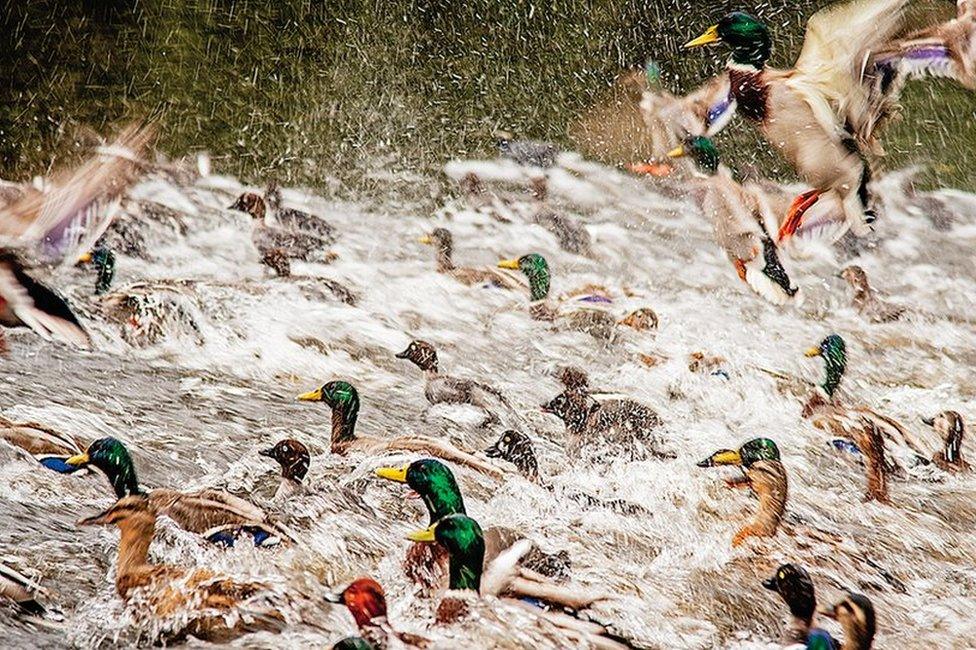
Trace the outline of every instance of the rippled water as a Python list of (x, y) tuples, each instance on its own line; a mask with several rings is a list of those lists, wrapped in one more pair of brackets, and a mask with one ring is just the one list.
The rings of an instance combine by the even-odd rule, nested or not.
[[(776, 644), (787, 608), (759, 583), (784, 561), (808, 566), (824, 605), (849, 588), (869, 594), (879, 614), (878, 647), (969, 647), (976, 630), (975, 479), (930, 471), (892, 481), (892, 505), (862, 502), (864, 471), (800, 416), (801, 399), (779, 389), (765, 369), (819, 382), (822, 368), (801, 353), (831, 331), (846, 336), (850, 363), (845, 385), (848, 396), (898, 419), (935, 451), (939, 443), (918, 419), (951, 408), (973, 422), (973, 315), (976, 196), (941, 192), (957, 221), (941, 232), (902, 199), (895, 178), (881, 184), (890, 208), (874, 243), (856, 258), (879, 288), (912, 311), (902, 322), (872, 326), (854, 312), (837, 271), (844, 255), (813, 248), (789, 261), (806, 298), (800, 307), (779, 309), (762, 301), (739, 282), (693, 205), (657, 194), (650, 184), (570, 156), (547, 174), (555, 208), (585, 223), (595, 243), (593, 260), (561, 252), (554, 237), (531, 222), (526, 172), (508, 163), (456, 161), (446, 169), (454, 177), (474, 169), (486, 179), (508, 179), (501, 196), (513, 201), (508, 224), (452, 200), (435, 216), (402, 206), (329, 203), (303, 192), (286, 191), (285, 200), (318, 213), (342, 231), (332, 265), (296, 264), (291, 280), (268, 277), (250, 244), (246, 217), (222, 210), (242, 188), (233, 179), (209, 178), (183, 189), (152, 179), (131, 192), (130, 213), (157, 201), (182, 208), (186, 235), (154, 229), (149, 261), (120, 255), (116, 288), (143, 281), (192, 280), (179, 297), (198, 330), (174, 328), (144, 348), (100, 315), (89, 273), (68, 267), (50, 277), (88, 317), (100, 351), (78, 352), (11, 331), (11, 354), (0, 363), (0, 407), (5, 417), (37, 420), (84, 437), (119, 436), (131, 446), (142, 482), (149, 486), (222, 487), (267, 504), (277, 484), (276, 470), (256, 451), (293, 436), (311, 448), (310, 493), (279, 509), (305, 542), (297, 548), (219, 550), (162, 521), (150, 558), (264, 580), (289, 598), (293, 624), (281, 638), (253, 634), (237, 646), (327, 644), (355, 631), (345, 610), (325, 603), (320, 595), (362, 574), (373, 575), (386, 587), (394, 625), (427, 635), (447, 647), (560, 647), (561, 642), (520, 618), (480, 617), (451, 628), (432, 625), (434, 602), (418, 598), (400, 568), (408, 531), (427, 522), (419, 501), (404, 501), (402, 487), (372, 478), (372, 469), (397, 459), (332, 456), (328, 451), (329, 411), (324, 405), (297, 403), (294, 396), (337, 377), (354, 382), (362, 398), (359, 431), (380, 436), (422, 433), (483, 449), (501, 432), (478, 430), (481, 413), (465, 407), (427, 409), (420, 370), (392, 356), (416, 336), (436, 344), (444, 372), (492, 383), (517, 406), (515, 426), (534, 437), (543, 474), (557, 486), (554, 494), (511, 473), (500, 483), (456, 468), (470, 514), (483, 524), (516, 527), (547, 551), (569, 550), (574, 580), (619, 596), (596, 607), (597, 615), (650, 648), (768, 647)], [(118, 535), (115, 529), (77, 529), (73, 522), (110, 505), (112, 497), (102, 474), (63, 477), (47, 471), (9, 447), (0, 446), (0, 555), (44, 585), (66, 617), (65, 624), (38, 624), (0, 606), (1, 645), (108, 646), (153, 638), (153, 630), (133, 621), (115, 594), (113, 569)], [(415, 240), (437, 224), (453, 229), (457, 263), (475, 266), (537, 250), (551, 261), (555, 294), (589, 283), (604, 284), (617, 299), (615, 311), (650, 305), (661, 318), (657, 333), (622, 332), (612, 344), (529, 319), (524, 296), (464, 286), (433, 271), (433, 252)], [(594, 385), (639, 399), (658, 410), (678, 459), (587, 466), (565, 455), (563, 426), (537, 407), (561, 390), (551, 372), (565, 362), (588, 368)], [(791, 483), (787, 519), (778, 536), (731, 549), (729, 540), (755, 507), (748, 495), (726, 491), (721, 470), (701, 471), (694, 463), (713, 451), (761, 434), (779, 442)], [(570, 488), (641, 503), (653, 514), (624, 516), (559, 496)], [(728, 378), (689, 372), (687, 356), (695, 351), (725, 357)], [(359, 299), (347, 306), (322, 285), (321, 277), (340, 282)], [(639, 352), (667, 359), (651, 368), (639, 361)]]

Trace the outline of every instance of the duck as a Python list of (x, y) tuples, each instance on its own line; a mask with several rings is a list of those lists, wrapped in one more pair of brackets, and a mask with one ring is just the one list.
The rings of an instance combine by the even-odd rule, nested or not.
[(166, 515), (184, 530), (202, 535), (212, 542), (232, 547), (240, 534), (250, 534), (256, 546), (271, 546), (283, 539), (295, 541), (294, 536), (279, 523), (272, 522), (262, 509), (243, 499), (221, 490), (207, 489), (191, 492), (161, 488), (153, 489), (146, 493), (139, 485), (134, 464), (126, 445), (112, 436), (93, 441), (82, 454), (69, 458), (65, 464), (77, 467), (94, 466), (105, 474), (118, 500), (133, 495), (146, 497), (154, 513)]
[(593, 258), (593, 248), (592, 239), (586, 227), (577, 220), (563, 214), (548, 203), (548, 183), (544, 177), (532, 178), (530, 185), (530, 193), (534, 201), (531, 217), (532, 222), (542, 227), (556, 237), (560, 248), (574, 254)]
[(829, 608), (821, 610), (821, 614), (839, 622), (844, 632), (844, 642), (838, 646), (839, 650), (869, 650), (872, 646), (874, 637), (876, 633), (876, 616), (874, 607), (870, 599), (861, 594), (848, 592), (846, 596)]
[(270, 181), (266, 189), (264, 199), (274, 221), (275, 225), (290, 232), (308, 234), (319, 238), (328, 244), (334, 243), (337, 238), (336, 229), (326, 221), (316, 216), (300, 210), (283, 207), (283, 199), (280, 187), (276, 181)]
[(267, 207), (264, 200), (259, 194), (252, 192), (245, 192), (228, 208), (248, 213), (252, 218), (254, 223), (252, 231), (252, 241), (261, 256), (261, 263), (271, 268), (281, 277), (288, 277), (291, 272), (290, 260), (295, 259), (306, 261), (331, 261), (327, 249), (330, 242), (316, 235), (301, 231), (293, 231), (267, 225)]
[(534, 140), (517, 140), (508, 132), (500, 131), (496, 134), (496, 142), (499, 152), (502, 157), (513, 161), (523, 166), (546, 168), (554, 166), (560, 150), (555, 144)]
[(13, 446), (21, 449), (31, 455), (42, 465), (59, 473), (69, 474), (81, 469), (67, 463), (67, 459), (82, 453), (85, 446), (84, 440), (36, 422), (16, 422), (0, 416), (0, 438)]
[(753, 520), (737, 531), (732, 540), (732, 547), (739, 546), (751, 537), (772, 537), (776, 534), (784, 515), (788, 496), (788, 480), (785, 468), (781, 463), (779, 449), (775, 442), (767, 438), (756, 438), (746, 442), (737, 450), (725, 449), (717, 451), (696, 464), (703, 468), (730, 465), (739, 466), (742, 470), (743, 476), (726, 480), (728, 487), (739, 488), (750, 488), (759, 497), (759, 507)]
[[(430, 458), (422, 458), (399, 467), (379, 467), (374, 472), (380, 478), (406, 485), (421, 498), (428, 512), (430, 525), (451, 514), (466, 514), (463, 497), (452, 471), (440, 461)], [(443, 565), (447, 559), (442, 547), (427, 545), (416, 545), (408, 550), (404, 568), (408, 576), (415, 582), (429, 589), (440, 584), (444, 575)], [(533, 546), (521, 565), (527, 571), (546, 578), (559, 579), (568, 577), (570, 561), (567, 552), (561, 551), (554, 554), (545, 553)], [(486, 562), (492, 561), (498, 555), (521, 537), (516, 531), (501, 527), (490, 527), (484, 531), (487, 547)]]
[[(828, 633), (812, 626), (816, 610), (816, 599), (814, 586), (808, 572), (801, 566), (789, 562), (778, 567), (772, 576), (762, 581), (763, 587), (780, 595), (789, 608), (793, 620), (784, 633), (782, 639), (783, 644), (804, 644), (808, 648), (817, 648), (818, 646), (810, 644), (811, 640), (825, 637), (830, 638)], [(824, 650), (830, 650), (834, 645), (824, 646)]]
[(48, 613), (47, 608), (38, 600), (44, 592), (41, 586), (0, 561), (0, 599), (5, 599), (13, 602), (22, 613), (34, 616), (43, 616)]
[(95, 295), (103, 295), (109, 291), (115, 276), (116, 268), (116, 257), (114, 252), (106, 245), (98, 242), (95, 247), (90, 251), (83, 253), (78, 259), (78, 263), (83, 264), (92, 264), (96, 271)]
[(717, 243), (725, 252), (738, 275), (754, 292), (773, 304), (781, 306), (795, 298), (799, 292), (782, 263), (777, 246), (767, 227), (767, 222), (776, 222), (760, 188), (740, 185), (734, 178), (730, 169), (720, 162), (718, 150), (709, 138), (702, 136), (688, 137), (683, 144), (667, 153), (673, 158), (691, 156), (705, 177), (703, 181), (704, 192), (701, 204), (702, 211), (712, 222)]
[[(33, 278), (26, 272), (18, 256), (11, 251), (0, 249), (0, 326), (7, 328), (28, 328), (44, 340), (55, 341), (83, 349), (90, 349), (92, 345), (91, 338), (66, 301), (51, 289)], [(0, 352), (6, 348), (5, 337), (0, 329)]]
[(510, 411), (514, 410), (507, 399), (498, 389), (486, 384), (439, 373), (437, 352), (433, 345), (426, 341), (417, 339), (410, 342), (404, 350), (396, 354), (396, 358), (410, 361), (426, 374), (424, 394), (429, 404), (470, 404), (487, 412), (487, 417), (481, 426), (486, 427), (499, 422), (498, 417), (493, 409), (499, 405)]
[(325, 403), (332, 411), (330, 447), (332, 453), (343, 455), (356, 451), (373, 454), (389, 451), (413, 451), (432, 455), (468, 467), (493, 478), (499, 479), (504, 475), (499, 469), (472, 454), (459, 450), (448, 443), (425, 436), (401, 436), (389, 439), (383, 439), (370, 436), (358, 436), (355, 431), (360, 407), (359, 393), (353, 385), (346, 381), (334, 380), (324, 384), (319, 388), (297, 396), (298, 401)]
[(852, 303), (856, 311), (871, 323), (884, 323), (896, 321), (905, 313), (905, 308), (890, 304), (878, 297), (870, 285), (866, 272), (859, 265), (851, 265), (844, 268), (840, 273), (840, 277), (846, 281), (853, 291)]
[(294, 439), (286, 439), (280, 441), (270, 448), (259, 450), (258, 454), (275, 460), (281, 466), (281, 477), (279, 485), (273, 498), (276, 502), (286, 501), (304, 491), (302, 483), (308, 471), (310, 463), (310, 455), (307, 447), (299, 441)]
[(792, 70), (778, 70), (766, 67), (773, 47), (769, 27), (756, 17), (740, 10), (729, 13), (699, 36), (685, 44), (685, 48), (724, 43), (733, 50), (727, 67), (731, 100), (744, 117), (758, 126), (762, 135), (814, 189), (799, 196), (777, 234), (781, 240), (788, 238), (802, 222), (803, 214), (824, 195), (830, 194), (842, 203), (847, 228), (860, 238), (869, 233), (876, 216), (869, 188), (871, 169), (865, 152), (879, 152), (873, 131), (882, 118), (883, 102), (871, 99), (868, 85), (862, 82), (861, 69), (868, 54), (890, 39), (900, 26), (906, 0), (858, 0), (841, 5), (831, 5), (817, 12), (807, 23), (802, 50)]
[(453, 235), (448, 229), (440, 227), (433, 229), (430, 233), (423, 236), (418, 240), (421, 244), (433, 246), (436, 252), (436, 269), (438, 273), (446, 274), (465, 285), (491, 286), (511, 290), (521, 290), (524, 285), (515, 277), (503, 271), (488, 267), (479, 268), (471, 267), (459, 267), (454, 264), (453, 257)]
[(923, 423), (933, 428), (940, 436), (944, 442), (944, 447), (932, 457), (933, 462), (942, 469), (949, 472), (970, 471), (970, 466), (964, 459), (962, 455), (962, 444), (965, 432), (965, 424), (961, 415), (957, 411), (945, 410), (930, 418), (922, 418)]
[(363, 640), (378, 650), (405, 646), (415, 648), (428, 648), (432, 643), (427, 639), (417, 635), (394, 630), (388, 619), (386, 597), (382, 586), (371, 577), (359, 577), (339, 592), (325, 596), (327, 602), (344, 605), (354, 618)]
[(116, 593), (125, 601), (137, 601), (139, 607), (146, 607), (149, 615), (157, 619), (178, 616), (186, 621), (175, 636), (180, 637), (188, 635), (210, 642), (225, 642), (251, 632), (261, 631), (280, 632), (286, 623), (280, 612), (268, 608), (261, 596), (268, 596), (268, 587), (259, 583), (244, 583), (218, 574), (208, 569), (190, 569), (168, 564), (151, 564), (148, 559), (148, 550), (154, 535), (157, 513), (147, 495), (135, 494), (121, 498), (105, 511), (78, 521), (77, 526), (117, 526), (121, 534), (115, 571)]
[(332, 650), (379, 650), (365, 639), (358, 636), (353, 636), (344, 638), (332, 645)]
[[(585, 621), (565, 613), (540, 609), (526, 603), (522, 599), (561, 603), (569, 611), (583, 610), (606, 597), (595, 596), (577, 588), (570, 592), (564, 587), (555, 587), (522, 578), (516, 568), (519, 559), (527, 553), (531, 545), (526, 539), (518, 541), (485, 567), (485, 540), (481, 527), (477, 521), (463, 514), (458, 513), (443, 517), (424, 530), (413, 531), (406, 537), (411, 541), (430, 544), (437, 543), (446, 549), (449, 555), (449, 589), (453, 592), (466, 592), (474, 595), (503, 597), (505, 602), (527, 609), (556, 626), (565, 633), (573, 635), (580, 647), (590, 646), (607, 650), (621, 650), (634, 647), (629, 641), (615, 634), (605, 626), (591, 621)], [(465, 593), (444, 598), (438, 607), (437, 616), (439, 621), (447, 622), (463, 616), (468, 610)]]

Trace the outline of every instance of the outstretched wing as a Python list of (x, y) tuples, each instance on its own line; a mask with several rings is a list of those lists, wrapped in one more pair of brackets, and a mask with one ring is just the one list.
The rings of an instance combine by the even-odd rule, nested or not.
[(57, 340), (84, 348), (90, 347), (90, 338), (65, 301), (50, 289), (28, 276), (14, 256), (8, 253), (0, 255), (0, 323), (10, 326), (27, 326), (46, 340)]

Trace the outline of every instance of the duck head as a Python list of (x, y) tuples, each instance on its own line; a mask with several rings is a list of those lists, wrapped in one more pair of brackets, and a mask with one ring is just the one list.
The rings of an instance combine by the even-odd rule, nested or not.
[(340, 593), (326, 596), (326, 601), (345, 605), (350, 612), (360, 628), (371, 624), (375, 619), (387, 617), (387, 608), (384, 589), (374, 580), (367, 577), (362, 577), (355, 580)]
[(255, 219), (264, 221), (267, 211), (265, 200), (259, 194), (252, 192), (245, 192), (228, 208), (245, 212)]
[(450, 575), (450, 589), (479, 591), (485, 552), (484, 538), (480, 525), (473, 519), (462, 514), (452, 514), (441, 519), (426, 529), (411, 533), (408, 537), (411, 541), (428, 543), (436, 542), (445, 547), (450, 555), (449, 571)]
[(514, 464), (523, 476), (535, 481), (538, 477), (538, 465), (531, 439), (523, 433), (513, 430), (506, 430), (494, 444), (484, 451), (489, 458), (500, 458)]
[(962, 416), (956, 411), (946, 410), (931, 418), (921, 418), (924, 423), (934, 428), (944, 442), (943, 459), (950, 464), (959, 464), (961, 460), (961, 448), (965, 427)]
[(737, 450), (724, 449), (715, 452), (707, 458), (700, 461), (696, 465), (704, 468), (727, 465), (736, 465), (747, 469), (757, 461), (780, 461), (780, 453), (775, 442), (767, 438), (756, 438), (745, 443)]
[(528, 279), (530, 286), (530, 297), (533, 302), (545, 299), (549, 294), (551, 276), (549, 266), (546, 260), (542, 255), (535, 253), (529, 253), (516, 259), (500, 260), (497, 267), (521, 271)]
[(280, 186), (276, 180), (271, 180), (268, 184), (265, 191), (264, 198), (268, 208), (276, 212), (281, 208), (283, 200)]
[(853, 593), (848, 593), (845, 598), (826, 610), (821, 610), (821, 614), (838, 621), (844, 630), (845, 636), (844, 648), (850, 648), (854, 650), (867, 650), (871, 647), (876, 630), (876, 620), (874, 607), (870, 600), (864, 595)]
[(94, 441), (88, 447), (85, 453), (68, 458), (65, 463), (78, 468), (90, 465), (95, 466), (105, 474), (119, 499), (132, 495), (137, 495), (141, 494), (133, 461), (125, 445), (117, 439), (112, 437), (106, 437)]
[(116, 258), (114, 252), (104, 244), (98, 243), (92, 250), (79, 256), (78, 261), (79, 264), (93, 264), (97, 273), (95, 289), (95, 295), (101, 295), (107, 292), (110, 288), (115, 275), (116, 265)]
[(426, 458), (411, 462), (401, 467), (381, 467), (376, 470), (376, 475), (385, 479), (406, 484), (420, 496), (427, 508), (431, 525), (449, 514), (466, 513), (462, 495), (451, 470), (437, 459)]
[(658, 328), (659, 321), (656, 312), (650, 308), (645, 307), (636, 309), (619, 321), (621, 325), (627, 326), (638, 331), (645, 331)]
[(370, 643), (361, 637), (355, 636), (351, 636), (340, 640), (332, 646), (332, 650), (376, 650), (375, 646)]
[(557, 378), (567, 390), (586, 392), (589, 387), (589, 381), (587, 372), (577, 366), (562, 366), (558, 371)]
[(811, 347), (803, 353), (808, 357), (822, 357), (825, 364), (825, 379), (821, 386), (828, 397), (832, 397), (838, 387), (846, 369), (846, 345), (844, 340), (839, 334), (831, 334), (824, 338), (818, 347)]
[(293, 439), (284, 439), (271, 448), (258, 451), (260, 455), (271, 458), (280, 464), (282, 471), (282, 477), (298, 482), (302, 481), (306, 475), (310, 464), (310, 455), (306, 446), (302, 443)]
[(698, 37), (685, 44), (685, 49), (721, 43), (728, 45), (732, 51), (731, 59), (734, 64), (760, 70), (764, 67), (770, 57), (772, 45), (769, 31), (766, 25), (756, 17), (744, 12), (735, 11), (727, 14), (716, 24), (710, 27)]
[(301, 394), (296, 398), (300, 401), (323, 402), (329, 406), (332, 412), (332, 432), (331, 441), (333, 445), (339, 442), (348, 442), (355, 439), (355, 430), (360, 404), (358, 392), (351, 384), (345, 381), (337, 380), (327, 383), (315, 390)]
[(395, 355), (398, 359), (405, 359), (412, 362), (423, 371), (428, 372), (437, 373), (438, 369), (438, 360), (436, 351), (431, 343), (421, 340), (414, 340), (409, 344), (405, 350)]
[(662, 85), (662, 72), (660, 64), (652, 58), (648, 58), (644, 67), (644, 74), (649, 88), (653, 90), (660, 89)]
[(792, 615), (810, 625), (816, 610), (816, 605), (814, 585), (807, 571), (798, 565), (790, 564), (784, 564), (778, 568), (775, 574), (762, 582), (763, 587), (779, 594), (787, 604)]
[(846, 281), (857, 293), (867, 293), (870, 289), (869, 282), (866, 273), (861, 266), (851, 265), (846, 267), (840, 272), (839, 276)]
[(720, 162), (719, 153), (712, 140), (704, 136), (687, 137), (682, 144), (667, 153), (670, 158), (691, 157), (702, 172), (712, 175), (717, 172)]
[(453, 249), (453, 238), (451, 232), (444, 228), (435, 228), (434, 230), (420, 238), (420, 243), (433, 246), (437, 255), (438, 271), (447, 271), (455, 268), (452, 261)]

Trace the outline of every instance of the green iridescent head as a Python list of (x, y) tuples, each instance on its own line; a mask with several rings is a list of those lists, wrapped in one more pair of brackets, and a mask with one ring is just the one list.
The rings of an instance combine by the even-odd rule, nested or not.
[(502, 260), (497, 264), (501, 268), (519, 270), (528, 278), (530, 285), (530, 296), (532, 301), (543, 300), (548, 296), (550, 285), (550, 271), (547, 261), (541, 254), (531, 253), (514, 260)]
[(318, 389), (300, 395), (296, 398), (301, 401), (314, 401), (326, 403), (332, 410), (333, 432), (333, 443), (338, 439), (350, 439), (354, 438), (354, 432), (360, 406), (360, 402), (357, 390), (349, 382), (336, 380), (328, 382)]
[(462, 514), (452, 514), (443, 518), (425, 530), (412, 533), (407, 538), (419, 542), (438, 542), (447, 549), (450, 555), (450, 589), (479, 591), (485, 552), (484, 538), (480, 525), (473, 519)]
[(743, 12), (736, 11), (725, 15), (717, 24), (710, 27), (700, 36), (686, 44), (687, 48), (725, 42), (732, 50), (732, 61), (737, 64), (762, 69), (770, 57), (772, 47), (770, 34), (766, 25), (756, 17)]
[(840, 335), (832, 334), (823, 339), (818, 347), (809, 348), (804, 354), (808, 357), (823, 357), (825, 365), (825, 379), (821, 386), (829, 397), (833, 396), (840, 383), (846, 368), (846, 345), (844, 340)]
[(682, 145), (668, 152), (668, 156), (674, 158), (690, 156), (701, 170), (713, 175), (718, 169), (720, 162), (719, 152), (713, 141), (709, 138), (704, 136), (688, 137)]
[(99, 469), (106, 475), (119, 499), (127, 496), (141, 494), (133, 462), (127, 449), (123, 443), (114, 437), (105, 437), (92, 442), (85, 453), (69, 458), (65, 463), (78, 467), (93, 465)]
[(767, 438), (756, 438), (745, 443), (737, 450), (724, 449), (716, 452), (698, 463), (698, 467), (711, 467), (727, 465), (738, 465), (747, 469), (755, 462), (766, 460), (780, 461), (780, 453), (775, 442)]
[(648, 84), (651, 89), (657, 89), (661, 87), (662, 79), (662, 73), (660, 64), (656, 60), (649, 58), (646, 63), (644, 71)]
[(115, 275), (116, 265), (116, 258), (114, 252), (102, 243), (98, 243), (90, 252), (82, 254), (78, 260), (79, 263), (84, 264), (90, 263), (94, 265), (97, 273), (95, 289), (95, 294), (100, 295), (106, 293), (110, 288)]
[(424, 458), (400, 467), (381, 467), (376, 470), (376, 474), (382, 478), (398, 482), (405, 483), (421, 497), (428, 511), (431, 526), (447, 515), (466, 513), (462, 495), (451, 470), (437, 459)]

